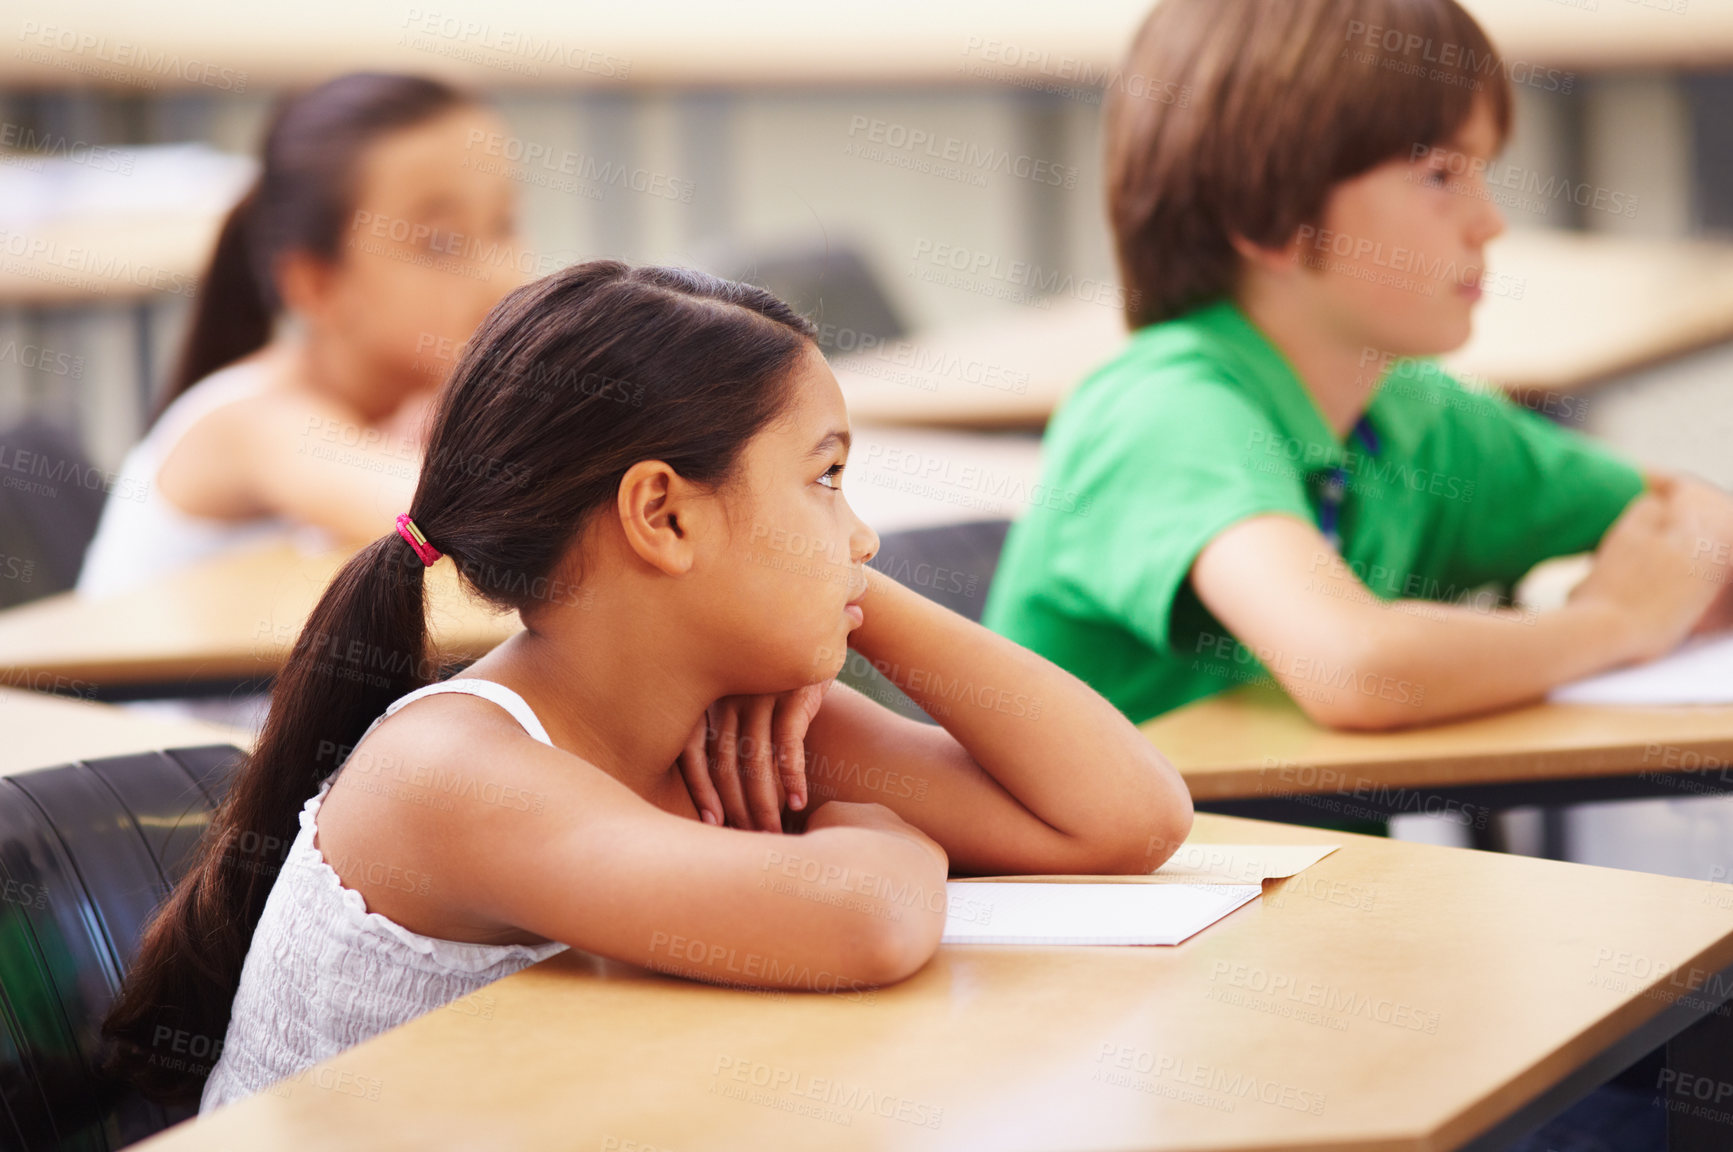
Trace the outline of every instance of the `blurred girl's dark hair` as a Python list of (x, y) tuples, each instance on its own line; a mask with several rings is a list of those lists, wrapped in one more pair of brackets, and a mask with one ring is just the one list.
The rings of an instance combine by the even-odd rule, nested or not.
[[(597, 261), (578, 265), (513, 291), (494, 309), (467, 345), (439, 404), (410, 514), (432, 545), (454, 560), (467, 585), (501, 610), (580, 601), (562, 560), (593, 514), (612, 507), (625, 470), (641, 460), (661, 460), (692, 482), (719, 488), (732, 477), (746, 442), (784, 411), (794, 368), (816, 333), (809, 322), (763, 289), (684, 270)], [(195, 1101), (210, 1070), (167, 1058), (160, 1037), (202, 1037), (198, 1051), (220, 1049), (251, 938), (305, 802), (390, 702), (441, 675), (427, 637), (423, 563), (393, 528), (353, 557), (334, 578), (309, 618), (276, 682), (264, 730), (196, 850), (192, 864), (144, 933), (139, 953), (104, 1026), (113, 1044), (108, 1069), (164, 1103)]]
[(274, 273), (278, 257), (295, 249), (332, 261), (338, 258), (347, 221), (353, 205), (361, 159), (371, 144), (385, 135), (420, 124), (461, 106), (477, 103), (478, 97), (433, 78), (354, 72), (285, 98), (276, 108), (263, 142), (260, 172), (251, 190), (233, 207), (221, 227), (209, 265), (200, 284), (193, 317), (176, 366), (151, 416), (152, 423), (176, 397), (202, 378), (266, 345), (280, 305)]

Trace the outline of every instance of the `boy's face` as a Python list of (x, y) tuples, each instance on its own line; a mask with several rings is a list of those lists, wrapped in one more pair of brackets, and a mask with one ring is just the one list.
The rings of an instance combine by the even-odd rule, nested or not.
[(1310, 275), (1303, 278), (1332, 327), (1345, 339), (1401, 356), (1435, 355), (1460, 347), (1470, 336), (1472, 308), (1483, 292), (1484, 245), (1503, 230), (1503, 218), (1490, 199), (1484, 176), (1501, 143), (1489, 109), (1482, 99), (1455, 138), (1441, 146), (1416, 145), (1409, 155), (1391, 160), (1332, 188), (1318, 229), (1301, 229), (1294, 256)]

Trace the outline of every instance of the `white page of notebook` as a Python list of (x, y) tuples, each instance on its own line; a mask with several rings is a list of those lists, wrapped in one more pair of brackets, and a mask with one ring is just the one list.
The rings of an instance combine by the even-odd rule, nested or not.
[(1229, 884), (1259, 883), (1266, 879), (1288, 879), (1339, 849), (1339, 844), (1249, 845), (1186, 842), (1154, 873), (1110, 876), (1082, 874), (1029, 874), (960, 879), (956, 883), (1011, 882), (1082, 883), (1146, 883)]
[(1558, 687), (1550, 693), (1549, 700), (1560, 703), (1617, 705), (1733, 704), (1733, 634), (1693, 639), (1668, 655), (1647, 663), (1605, 673)]
[(1258, 896), (1262, 885), (976, 882), (947, 884), (948, 906), (943, 943), (1062, 945), (1176, 945)]

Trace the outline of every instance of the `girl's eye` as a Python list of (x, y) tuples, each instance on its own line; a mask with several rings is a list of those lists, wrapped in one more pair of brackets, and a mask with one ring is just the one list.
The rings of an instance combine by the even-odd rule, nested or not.
[(842, 463), (831, 465), (820, 477), (819, 483), (834, 490), (839, 490), (841, 478), (844, 467)]
[(1448, 186), (1449, 178), (1449, 173), (1441, 168), (1429, 168), (1423, 178), (1424, 181), (1434, 187), (1444, 188)]

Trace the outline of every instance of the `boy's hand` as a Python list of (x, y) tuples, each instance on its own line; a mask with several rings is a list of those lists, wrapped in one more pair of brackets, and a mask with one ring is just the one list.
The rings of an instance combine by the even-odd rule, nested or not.
[(1715, 486), (1692, 477), (1680, 477), (1672, 480), (1669, 493), (1670, 502), (1702, 530), (1692, 545), (1693, 560), (1700, 576), (1718, 584), (1718, 594), (1693, 628), (1693, 634), (1721, 631), (1733, 627), (1733, 497)]
[(1728, 580), (1728, 561), (1703, 543), (1714, 538), (1716, 512), (1698, 495), (1672, 485), (1655, 493), (1647, 493), (1635, 499), (1603, 537), (1590, 572), (1573, 593), (1571, 599), (1598, 601), (1610, 606), (1629, 624), (1631, 659), (1656, 658), (1677, 646), (1703, 619)]
[(1733, 582), (1728, 582), (1728, 577), (1725, 573), (1718, 595), (1693, 628), (1691, 635), (1711, 634), (1733, 629)]
[(694, 730), (679, 758), (680, 769), (701, 818), (708, 823), (780, 833), (784, 799), (791, 810), (800, 811), (806, 806), (805, 734), (833, 680), (829, 680), (776, 695), (725, 697), (713, 703)]

